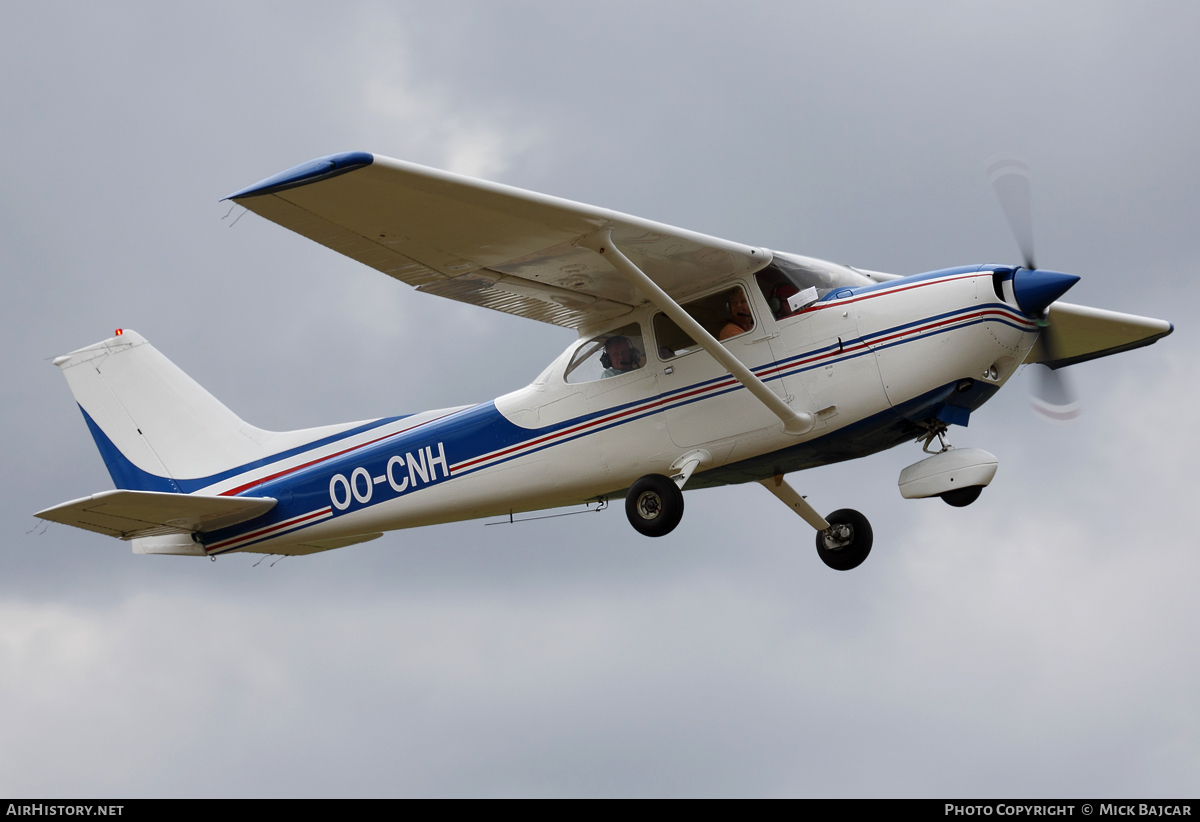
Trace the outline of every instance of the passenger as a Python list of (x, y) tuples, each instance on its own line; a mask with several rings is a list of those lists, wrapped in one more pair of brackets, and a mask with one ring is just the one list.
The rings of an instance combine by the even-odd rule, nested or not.
[(743, 290), (739, 288), (730, 296), (728, 306), (733, 319), (722, 328), (717, 339), (722, 341), (749, 331), (754, 327), (754, 321), (747, 298)]
[(606, 340), (603, 353), (600, 360), (605, 369), (602, 373), (602, 378), (607, 378), (641, 368), (640, 353), (626, 336), (616, 335)]

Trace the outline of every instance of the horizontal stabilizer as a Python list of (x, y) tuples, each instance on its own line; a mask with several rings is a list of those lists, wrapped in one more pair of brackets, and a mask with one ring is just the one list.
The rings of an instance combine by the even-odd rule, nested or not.
[(1041, 335), (1026, 357), (1025, 363), (1041, 363), (1055, 369), (1149, 345), (1173, 331), (1173, 325), (1167, 321), (1055, 301), (1049, 308), (1047, 317), (1049, 328), (1052, 332), (1052, 345), (1048, 346), (1046, 333)]
[(124, 539), (173, 534), (186, 534), (212, 531), (253, 519), (271, 510), (277, 504), (274, 498), (204, 496), (131, 490), (115, 490), (64, 503), (37, 513), (37, 517)]
[(374, 540), (383, 536), (383, 532), (371, 533), (281, 546), (277, 545), (259, 550), (254, 546), (243, 550), (247, 553), (265, 553), (276, 555), (300, 556), (341, 548)]

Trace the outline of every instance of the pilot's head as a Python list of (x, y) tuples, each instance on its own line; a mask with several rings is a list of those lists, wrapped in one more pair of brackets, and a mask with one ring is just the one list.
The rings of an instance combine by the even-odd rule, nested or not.
[(628, 338), (621, 335), (610, 337), (605, 343), (605, 354), (609, 364), (607, 366), (618, 372), (627, 372), (639, 367), (639, 353)]
[(769, 303), (773, 313), (777, 319), (782, 319), (792, 315), (794, 313), (788, 302), (789, 298), (799, 293), (799, 288), (790, 283), (780, 283), (772, 290)]
[(748, 320), (752, 323), (752, 315), (750, 309), (748, 300), (744, 292), (739, 288), (730, 295), (728, 304), (730, 312), (736, 321)]

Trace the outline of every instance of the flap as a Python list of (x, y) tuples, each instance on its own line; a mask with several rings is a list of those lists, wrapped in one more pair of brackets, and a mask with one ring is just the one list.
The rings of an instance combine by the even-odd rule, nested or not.
[(37, 517), (124, 539), (173, 534), (203, 533), (244, 522), (266, 513), (276, 505), (276, 499), (266, 497), (224, 497), (128, 490), (114, 490), (61, 504), (37, 513)]
[(623, 315), (645, 300), (631, 285), (595, 253), (573, 246), (576, 239), (610, 226), (615, 244), (673, 298), (720, 280), (753, 272), (771, 262), (771, 252), (600, 208), (375, 155), (351, 153), (318, 158), (227, 197), (270, 220), (429, 293), (574, 329)]
[(1041, 335), (1025, 359), (1025, 363), (1042, 363), (1053, 369), (1059, 368), (1149, 345), (1173, 331), (1173, 325), (1166, 321), (1055, 301), (1049, 308), (1047, 318), (1049, 326), (1053, 331), (1053, 350), (1048, 350), (1045, 334)]

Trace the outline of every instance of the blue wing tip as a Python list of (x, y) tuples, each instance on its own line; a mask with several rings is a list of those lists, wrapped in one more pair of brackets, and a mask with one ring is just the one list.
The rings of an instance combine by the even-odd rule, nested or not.
[(372, 154), (365, 152), (346, 152), (318, 158), (295, 166), (227, 196), (222, 200), (235, 200), (241, 198), (265, 195), (331, 178), (373, 164), (374, 158)]

